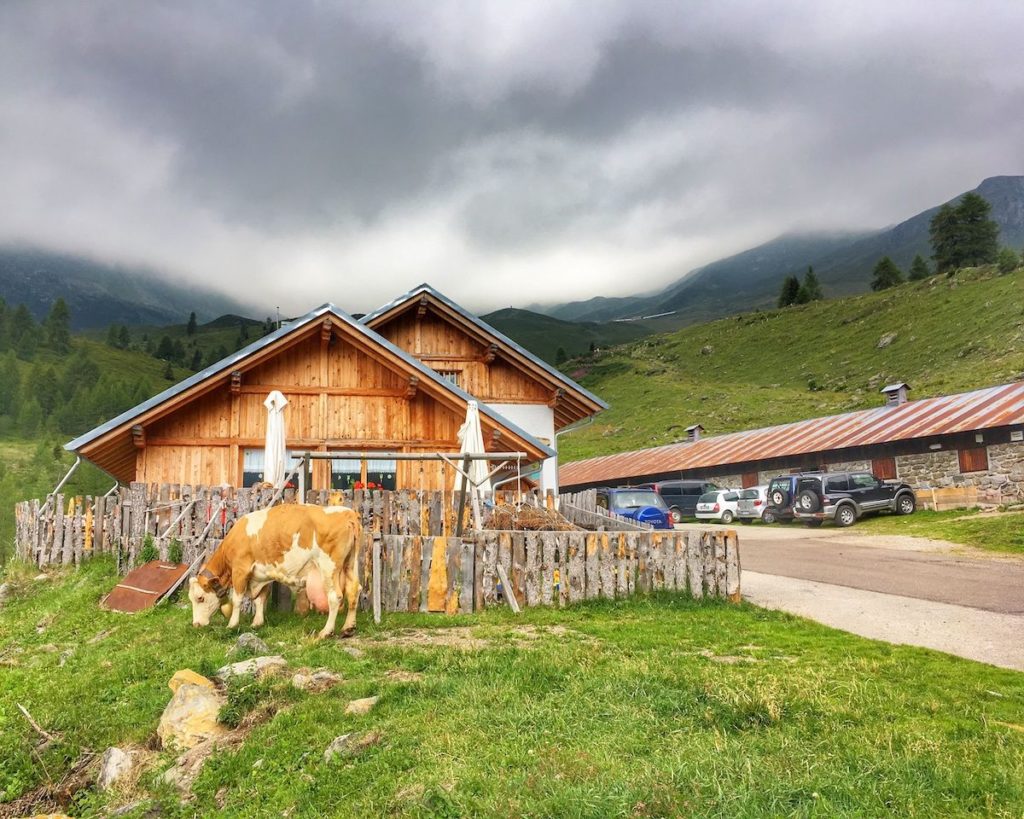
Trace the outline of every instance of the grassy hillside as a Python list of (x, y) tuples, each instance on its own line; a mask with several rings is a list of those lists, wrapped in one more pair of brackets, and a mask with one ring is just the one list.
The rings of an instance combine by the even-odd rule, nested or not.
[[(650, 338), (567, 363), (563, 369), (612, 405), (593, 425), (560, 439), (563, 458), (569, 460), (682, 440), (687, 425), (700, 422), (710, 435), (880, 405), (879, 387), (892, 380), (906, 380), (913, 386), (912, 397), (930, 397), (1024, 378), (1024, 270), (1000, 277), (992, 267), (961, 271), (955, 278), (936, 277), (878, 293), (765, 312), (749, 313)], [(886, 347), (878, 344), (889, 332), (897, 335)]]
[[(13, 596), (0, 610), (0, 760), (0, 815), (28, 815), (60, 810), (75, 816), (108, 815), (119, 806), (140, 799), (131, 816), (797, 816), (968, 815), (1019, 816), (1024, 808), (1024, 675), (937, 653), (874, 642), (776, 612), (693, 600), (673, 593), (626, 601), (593, 601), (563, 610), (534, 607), (514, 616), (505, 607), (470, 616), (386, 614), (380, 626), (360, 612), (356, 642), (312, 641), (323, 619), (271, 612), (260, 635), (291, 667), (326, 667), (343, 676), (341, 684), (319, 695), (292, 689), (287, 676), (233, 684), (220, 720), (241, 726), (238, 741), (209, 758), (185, 801), (160, 780), (175, 755), (160, 748), (155, 729), (171, 694), (166, 681), (181, 667), (205, 674), (241, 657), (227, 654), (237, 636), (220, 616), (209, 629), (192, 629), (188, 609), (179, 602), (129, 616), (101, 610), (97, 602), (118, 580), (110, 561), (98, 560), (46, 582), (30, 580), (35, 570), (9, 573)], [(124, 792), (103, 793), (68, 772), (113, 744), (137, 750), (142, 772)], [(340, 734), (365, 737), (375, 731), (376, 741), (355, 757), (325, 761), (324, 750)], [(376, 707), (365, 716), (344, 713), (350, 699), (379, 695)], [(44, 745), (15, 705), (21, 704), (55, 740)]]

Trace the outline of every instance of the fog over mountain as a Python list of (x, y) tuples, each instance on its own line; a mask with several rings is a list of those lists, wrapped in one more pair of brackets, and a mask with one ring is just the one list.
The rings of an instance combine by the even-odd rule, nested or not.
[(1024, 137), (1024, 4), (1009, 1), (807, 2), (532, 2), (253, 2), (234, 4), (35, 0), (0, 4), (1, 105), (0, 243), (160, 271), (165, 278), (295, 314), (327, 300), (363, 312), (426, 279), (474, 310), (659, 291), (691, 270), (784, 235), (879, 230), (969, 189), (988, 176), (1021, 174)]

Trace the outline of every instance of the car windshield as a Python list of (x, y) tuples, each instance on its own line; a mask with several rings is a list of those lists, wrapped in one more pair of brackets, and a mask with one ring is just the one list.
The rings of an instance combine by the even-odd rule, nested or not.
[(754, 489), (746, 489), (742, 491), (740, 495), (740, 499), (749, 500), (757, 499), (759, 496), (759, 492), (756, 488)]
[(771, 481), (770, 487), (770, 491), (772, 490), (779, 489), (784, 491), (788, 491), (790, 482), (789, 479), (783, 478), (776, 478)]
[(717, 502), (718, 498), (718, 491), (706, 493), (700, 496), (699, 501), (701, 503), (712, 503)]
[(625, 509), (647, 506), (655, 507), (661, 510), (667, 510), (667, 506), (659, 494), (650, 490), (635, 490), (631, 491), (618, 491), (613, 494), (613, 504), (615, 508), (627, 508)]

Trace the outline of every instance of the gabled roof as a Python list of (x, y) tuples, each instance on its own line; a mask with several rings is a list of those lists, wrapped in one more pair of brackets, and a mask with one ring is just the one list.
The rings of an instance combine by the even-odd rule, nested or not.
[[(256, 353), (287, 337), (302, 331), (318, 320), (328, 316), (333, 317), (364, 337), (369, 343), (383, 348), (416, 371), (418, 375), (464, 401), (476, 400), (462, 389), (441, 377), (434, 371), (333, 304), (327, 303), (283, 326), (249, 345), (189, 377), (66, 444), (64, 449), (76, 452), (108, 433), (131, 422), (179, 395), (209, 380), (231, 372)], [(496, 424), (510, 431), (550, 458), (556, 452), (482, 402), (478, 402), (480, 412)]]
[(897, 406), (886, 406), (770, 427), (710, 437), (703, 437), (696, 441), (604, 456), (563, 464), (559, 471), (559, 483), (564, 486), (600, 483), (786, 457), (804, 455), (1013, 425), (1024, 424), (1024, 381), (959, 394), (910, 401)]
[(410, 306), (417, 298), (426, 295), (432, 300), (473, 325), (481, 332), (505, 348), (521, 361), (541, 370), (565, 389), (570, 390), (592, 405), (590, 415), (608, 408), (607, 403), (531, 352), (477, 316), (471, 313), (428, 284), (423, 283), (360, 319), (361, 323), (371, 327), (379, 326), (383, 321)]

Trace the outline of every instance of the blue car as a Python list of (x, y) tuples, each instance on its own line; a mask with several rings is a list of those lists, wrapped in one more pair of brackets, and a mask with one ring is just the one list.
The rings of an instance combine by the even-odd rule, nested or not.
[(621, 487), (619, 488), (598, 488), (597, 493), (597, 505), (618, 515), (650, 525), (657, 529), (674, 529), (668, 506), (659, 494), (652, 489)]

